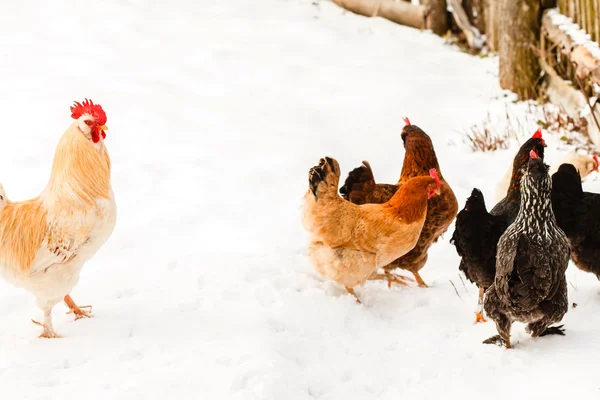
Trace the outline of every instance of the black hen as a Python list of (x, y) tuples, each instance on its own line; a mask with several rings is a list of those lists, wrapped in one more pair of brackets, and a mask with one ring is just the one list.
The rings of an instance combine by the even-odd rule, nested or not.
[(532, 152), (532, 157), (528, 164), (522, 180), (521, 203), (516, 219), (507, 229), (501, 237), (498, 243), (495, 282), (485, 293), (484, 310), (495, 322), (499, 335), (488, 339), (483, 343), (493, 343), (502, 342), (510, 349), (510, 328), (514, 321), (527, 323), (526, 331), (534, 337), (550, 334), (564, 334), (562, 327), (549, 327), (550, 324), (561, 321), (568, 309), (567, 288), (565, 274), (569, 259), (569, 246), (567, 237), (557, 224), (552, 208), (551, 195), (551, 181), (548, 175), (548, 166)]
[(485, 322), (481, 312), (484, 291), (491, 285), (494, 280), (496, 268), (496, 246), (501, 235), (514, 220), (519, 210), (521, 194), (521, 180), (523, 173), (522, 169), (529, 160), (529, 153), (533, 150), (539, 158), (543, 160), (545, 143), (541, 135), (541, 131), (537, 131), (533, 136), (521, 146), (513, 161), (513, 171), (506, 197), (502, 200), (488, 213), (482, 193), (478, 189), (474, 189), (465, 206), (457, 215), (454, 232), (450, 242), (455, 246), (458, 254), (461, 258), (459, 269), (464, 272), (468, 280), (476, 284), (480, 289), (476, 322)]
[(453, 235), (451, 241), (461, 259), (459, 268), (471, 282), (476, 283), (480, 289), (479, 304), (476, 322), (485, 321), (481, 314), (481, 310), (484, 290), (492, 285), (495, 277), (495, 270), (496, 256), (495, 251), (499, 238), (508, 226), (507, 217), (502, 215), (492, 215), (487, 210), (482, 192), (475, 188), (466, 202), (464, 209), (458, 214)]
[(584, 192), (582, 188), (580, 176), (573, 164), (562, 164), (552, 178), (552, 200), (553, 208), (558, 224), (568, 237), (571, 248), (571, 258), (578, 268), (584, 271), (594, 273), (600, 280), (600, 194)]

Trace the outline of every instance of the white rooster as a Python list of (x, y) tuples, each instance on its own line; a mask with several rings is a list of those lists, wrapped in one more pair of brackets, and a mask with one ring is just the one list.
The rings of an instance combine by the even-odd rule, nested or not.
[(0, 275), (14, 285), (25, 289), (34, 295), (38, 306), (44, 313), (43, 323), (33, 321), (44, 328), (40, 337), (51, 338), (59, 337), (54, 330), (51, 315), (52, 308), (63, 299), (77, 319), (91, 316), (91, 306), (78, 307), (69, 294), (78, 281), (81, 268), (100, 248), (112, 234), (116, 221), (116, 206), (110, 182), (111, 164), (104, 142), (106, 135), (106, 115), (102, 107), (87, 99), (82, 103), (76, 102), (71, 108), (72, 116), (75, 120), (64, 133), (57, 147), (49, 183), (39, 196), (30, 200), (19, 202), (8, 201), (4, 195), (0, 203)]

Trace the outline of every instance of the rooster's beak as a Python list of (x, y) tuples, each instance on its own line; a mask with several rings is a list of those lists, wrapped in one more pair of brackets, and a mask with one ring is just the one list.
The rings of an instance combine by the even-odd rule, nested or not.
[(108, 129), (106, 125), (101, 125), (103, 126), (99, 126), (98, 129), (101, 131), (107, 131)]
[(441, 193), (441, 188), (439, 187), (437, 188), (435, 193), (438, 195), (442, 194)]

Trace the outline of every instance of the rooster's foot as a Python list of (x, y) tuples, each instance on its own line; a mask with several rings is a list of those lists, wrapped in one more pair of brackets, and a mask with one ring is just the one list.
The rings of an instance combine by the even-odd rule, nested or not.
[(42, 333), (37, 337), (42, 338), (60, 338), (60, 336), (50, 327), (49, 326), (39, 322), (32, 319), (32, 322), (37, 325), (43, 327)]
[(72, 299), (68, 294), (64, 299), (65, 303), (69, 308), (71, 310), (66, 313), (69, 314), (75, 314), (75, 320), (78, 320), (82, 318), (90, 318), (94, 316), (91, 313), (92, 309), (91, 305), (82, 306), (78, 306)]

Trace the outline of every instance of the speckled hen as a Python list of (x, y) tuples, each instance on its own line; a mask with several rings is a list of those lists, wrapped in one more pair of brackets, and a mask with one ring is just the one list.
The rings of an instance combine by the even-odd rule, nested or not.
[(514, 321), (526, 323), (526, 331), (535, 337), (551, 334), (565, 334), (561, 326), (550, 327), (551, 324), (561, 321), (568, 309), (567, 288), (565, 274), (569, 259), (569, 245), (565, 233), (559, 228), (552, 209), (551, 196), (551, 182), (548, 172), (548, 166), (532, 151), (521, 182), (521, 204), (516, 219), (507, 229), (498, 242), (495, 282), (485, 293), (484, 308), (489, 317), (495, 322), (499, 335), (487, 339), (484, 343), (503, 343), (507, 349), (511, 347), (510, 336), (511, 326)]

